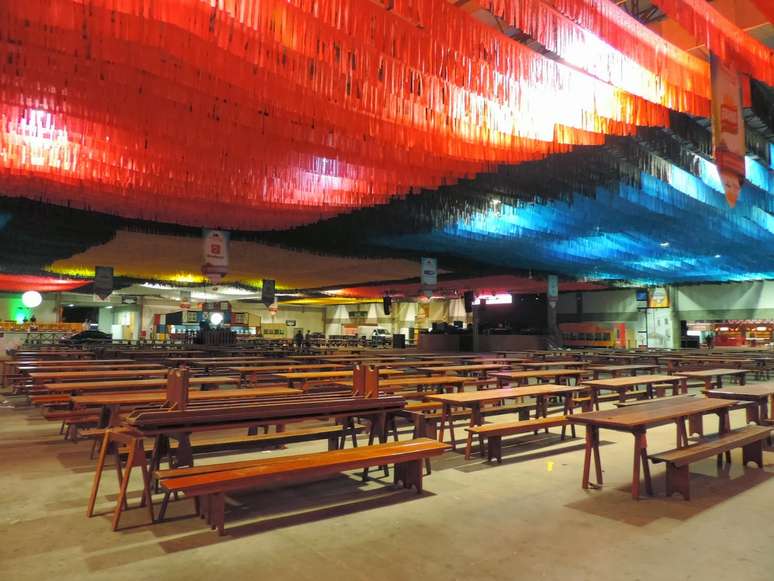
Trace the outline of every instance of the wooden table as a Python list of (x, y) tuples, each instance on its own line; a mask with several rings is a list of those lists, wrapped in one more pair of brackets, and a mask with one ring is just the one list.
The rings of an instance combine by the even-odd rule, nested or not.
[(706, 390), (712, 389), (713, 382), (711, 378), (716, 377), (715, 384), (717, 388), (722, 388), (722, 377), (727, 376), (734, 376), (739, 378), (740, 385), (745, 385), (746, 381), (746, 374), (750, 371), (745, 369), (725, 368), (712, 369), (692, 371), (678, 371), (677, 374), (682, 376), (704, 380)]
[[(99, 427), (103, 428), (117, 425), (121, 406), (135, 406), (155, 404), (163, 404), (167, 398), (167, 391), (144, 391), (142, 392), (118, 392), (71, 396), (70, 400), (75, 406), (90, 407), (101, 407), (102, 409)], [(188, 394), (189, 401), (213, 401), (249, 399), (261, 397), (279, 396), (301, 394), (300, 390), (288, 388), (254, 388), (250, 389), (216, 390), (210, 391), (193, 391)]]
[(633, 376), (637, 374), (637, 371), (647, 371), (652, 373), (659, 369), (659, 366), (654, 364), (624, 364), (620, 365), (598, 365), (588, 366), (587, 369), (593, 372), (593, 379), (598, 380), (600, 373), (609, 373), (613, 377), (618, 377), (627, 373)]
[(535, 397), (539, 400), (536, 407), (538, 415), (547, 408), (544, 404), (545, 398), (560, 396), (569, 397), (574, 392), (586, 389), (578, 386), (563, 386), (551, 384), (541, 384), (526, 387), (506, 388), (449, 394), (431, 394), (427, 396), (428, 400), (441, 402), (442, 406), (442, 415), (438, 432), (438, 440), (442, 442), (447, 421), (449, 425), (453, 448), (457, 448), (451, 416), (453, 407), (466, 407), (471, 409), (470, 427), (483, 424), (482, 405), (488, 402), (494, 402), (506, 399), (516, 399), (524, 397)]
[[(155, 389), (165, 387), (168, 382), (164, 377), (157, 379), (123, 380), (79, 382), (69, 382), (46, 384), (43, 387), (52, 393), (70, 393), (125, 390), (133, 390), (138, 391)], [(190, 377), (190, 385), (199, 387), (224, 385), (228, 384), (236, 386), (239, 382), (239, 378), (235, 376), (203, 376), (203, 377)]]
[[(414, 387), (419, 389), (427, 387), (434, 387), (441, 393), (448, 387), (455, 389), (459, 392), (463, 391), (465, 382), (471, 381), (468, 378), (460, 376), (431, 376), (429, 377), (395, 377), (382, 380), (379, 381), (379, 391), (390, 393), (398, 392), (407, 388)], [(345, 387), (352, 387), (353, 381), (337, 381), (336, 384)]]
[(61, 371), (63, 372), (51, 371), (30, 373), (30, 376), (36, 384), (40, 384), (48, 382), (84, 381), (91, 380), (164, 377), (167, 375), (168, 369), (164, 368), (157, 369), (119, 370), (114, 370), (72, 371)]
[(259, 366), (254, 365), (246, 366), (228, 367), (227, 371), (235, 372), (239, 374), (240, 382), (244, 382), (246, 377), (250, 383), (256, 383), (258, 375), (276, 375), (277, 372), (296, 372), (318, 370), (342, 369), (346, 366), (339, 364), (292, 364)]
[(583, 367), (587, 365), (587, 363), (582, 361), (544, 361), (540, 362), (530, 362), (520, 363), (519, 366), (529, 370), (536, 370), (556, 368), (562, 368)]
[(576, 383), (580, 383), (581, 378), (588, 372), (584, 369), (561, 369), (559, 370), (543, 370), (521, 371), (499, 371), (490, 375), (497, 378), (499, 387), (503, 387), (507, 383), (515, 382), (518, 385), (527, 385), (530, 379), (545, 380), (563, 378), (574, 378)]
[(88, 365), (82, 365), (78, 363), (69, 363), (64, 365), (58, 366), (54, 369), (50, 366), (32, 365), (34, 366), (21, 365), (17, 367), (19, 373), (45, 373), (71, 371), (98, 371), (102, 372), (116, 370), (141, 369), (166, 369), (163, 365), (154, 363), (122, 363), (114, 364)]
[(748, 420), (760, 424), (769, 418), (769, 413), (768, 400), (774, 407), (774, 383), (760, 383), (762, 384), (736, 386), (714, 389), (707, 389), (703, 390), (706, 396), (711, 398), (715, 398), (756, 402), (756, 406), (748, 409), (750, 413)]
[(509, 367), (508, 364), (470, 364), (468, 365), (458, 365), (434, 366), (418, 367), (417, 371), (421, 373), (425, 373), (429, 375), (436, 374), (448, 374), (454, 372), (470, 373), (475, 372), (481, 372), (484, 378), (488, 372)]
[[(338, 370), (336, 371), (321, 371), (274, 373), (274, 376), (288, 381), (288, 385), (292, 388), (293, 382), (300, 381), (313, 381), (336, 380), (341, 378), (352, 377), (354, 371), (350, 370)], [(380, 376), (399, 375), (403, 374), (400, 370), (381, 368), (378, 371)]]
[[(598, 411), (569, 416), (569, 422), (586, 426), (586, 441), (582, 485), (584, 489), (601, 487), (603, 483), (602, 468), (599, 447), (599, 429), (603, 428), (632, 434), (634, 438), (633, 469), (631, 489), (632, 498), (640, 499), (640, 466), (644, 475), (647, 494), (653, 495), (648, 462), (646, 433), (649, 428), (675, 422), (677, 429), (677, 446), (683, 447), (688, 445), (685, 420), (692, 416), (701, 416), (712, 413), (719, 414), (719, 432), (723, 433), (730, 429), (728, 414), (730, 408), (739, 403), (735, 401), (706, 398), (685, 398), (687, 399), (657, 401), (609, 410)], [(590, 483), (590, 471), (592, 456), (596, 470), (596, 484)]]
[(686, 378), (681, 375), (646, 374), (646, 375), (627, 377), (616, 377), (586, 381), (583, 383), (592, 389), (592, 402), (597, 410), (599, 402), (598, 400), (599, 392), (602, 389), (619, 392), (619, 402), (623, 403), (626, 399), (626, 392), (630, 389), (640, 386), (645, 386), (648, 398), (653, 398), (653, 388), (654, 384), (667, 384), (672, 385), (673, 395), (680, 393), (687, 393), (687, 387)]

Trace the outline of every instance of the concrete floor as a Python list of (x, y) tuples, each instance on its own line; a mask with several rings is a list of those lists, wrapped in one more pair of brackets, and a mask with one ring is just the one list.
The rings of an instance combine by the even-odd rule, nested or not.
[[(629, 495), (633, 446), (631, 436), (603, 430), (602, 454), (606, 483), (603, 490), (583, 491), (580, 486), (583, 451), (583, 438), (560, 442), (557, 435), (526, 436), (507, 446), (502, 465), (489, 465), (477, 459), (466, 462), (460, 453), (449, 453), (435, 462), (423, 495), (344, 475), (331, 480), (230, 498), (226, 516), (226, 536), (220, 537), (192, 515), (191, 500), (171, 504), (168, 522), (148, 526), (146, 511), (133, 508), (123, 516), (121, 532), (111, 532), (109, 515), (117, 487), (111, 472), (103, 482), (96, 518), (86, 519), (85, 510), (93, 469), (87, 441), (76, 445), (62, 441), (55, 424), (42, 420), (36, 409), (0, 409), (0, 580), (17, 581), (29, 579), (219, 579), (252, 577), (283, 580), (480, 579), (721, 579), (774, 580), (774, 452), (765, 452), (766, 469), (741, 468), (741, 451), (735, 451), (731, 468), (718, 473), (714, 458), (692, 465), (692, 502), (664, 498), (664, 468), (653, 468), (656, 498), (634, 502)], [(674, 426), (665, 426), (648, 432), (651, 452), (674, 446)], [(292, 445), (289, 450), (264, 454), (321, 450), (323, 442)], [(733, 425), (742, 425), (743, 412), (732, 412)], [(707, 416), (704, 429), (714, 432), (716, 420)]]

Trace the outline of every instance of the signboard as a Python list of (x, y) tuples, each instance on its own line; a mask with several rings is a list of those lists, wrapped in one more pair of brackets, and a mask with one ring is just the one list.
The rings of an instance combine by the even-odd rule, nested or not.
[(421, 284), (423, 288), (434, 287), (437, 283), (437, 259), (433, 258), (421, 257)]
[(268, 307), (275, 302), (275, 279), (263, 279), (262, 284), (262, 290), (261, 301), (264, 305)]
[(138, 304), (139, 302), (139, 297), (134, 295), (123, 295), (121, 296), (122, 302), (122, 304), (127, 304), (131, 305)]
[(656, 287), (649, 290), (648, 308), (667, 308), (670, 306), (669, 297), (666, 287)]
[(285, 322), (287, 327), (295, 327), (296, 325), (296, 320), (286, 320)]
[(214, 284), (218, 283), (228, 272), (228, 245), (229, 235), (227, 231), (203, 229), (204, 245), (203, 252), (204, 262), (201, 270), (204, 275)]
[(711, 108), (712, 118), (713, 152), (728, 203), (731, 207), (735, 206), (745, 175), (745, 161), (744, 157), (746, 152), (740, 78), (738, 73), (728, 68), (712, 53), (710, 56), (711, 72), (712, 104)]
[(557, 275), (548, 275), (548, 286), (547, 299), (550, 306), (555, 307), (558, 301), (559, 283)]
[(513, 296), (509, 293), (500, 293), (498, 294), (485, 294), (477, 295), (472, 304), (478, 306), (482, 304), (482, 300), (487, 305), (493, 305), (512, 304), (513, 300)]
[(94, 288), (94, 293), (100, 298), (104, 300), (113, 292), (114, 286), (113, 275), (114, 277), (114, 271), (113, 267), (103, 266), (95, 266), (95, 275), (93, 284)]

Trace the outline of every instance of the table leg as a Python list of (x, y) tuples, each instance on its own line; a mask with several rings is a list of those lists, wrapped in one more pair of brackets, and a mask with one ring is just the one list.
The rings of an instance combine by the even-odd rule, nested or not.
[[(481, 408), (480, 403), (476, 402), (471, 404), (471, 416), (469, 424), (469, 427), (473, 427), (482, 424)], [(465, 452), (465, 459), (469, 461), (472, 449), (473, 433), (469, 431), (467, 437)]]
[[(587, 425), (585, 428), (586, 434), (586, 439), (582, 485), (582, 489), (595, 488), (600, 488), (603, 482), (602, 475), (601, 462), (599, 452), (599, 432), (596, 426)], [(590, 483), (590, 471), (592, 455), (595, 463), (597, 483)]]
[(739, 381), (740, 385), (745, 385), (746, 383), (746, 373), (741, 373), (739, 377)]
[(718, 375), (717, 378), (716, 383), (717, 389), (721, 389), (722, 388), (723, 380), (721, 375)]
[(652, 485), (650, 477), (649, 468), (647, 464), (647, 444), (645, 432), (634, 432), (634, 454), (633, 463), (632, 486), (631, 493), (634, 500), (639, 500), (640, 496), (640, 467), (642, 463), (646, 488), (646, 492), (652, 496)]
[[(719, 422), (719, 430), (718, 430), (720, 434), (727, 433), (730, 429), (730, 415), (728, 409), (723, 409), (718, 412)], [(730, 450), (725, 452), (725, 459), (727, 463), (731, 464), (731, 454)], [(717, 459), (719, 464), (721, 464), (723, 455), (718, 455)]]
[(688, 445), (688, 437), (686, 429), (686, 417), (681, 417), (676, 419), (677, 437), (676, 436), (677, 441), (676, 446), (678, 448), (684, 447)]
[(440, 424), (437, 437), (439, 442), (443, 442), (446, 423), (448, 418), (449, 418), (450, 408), (449, 404), (445, 402), (442, 402), (442, 411)]

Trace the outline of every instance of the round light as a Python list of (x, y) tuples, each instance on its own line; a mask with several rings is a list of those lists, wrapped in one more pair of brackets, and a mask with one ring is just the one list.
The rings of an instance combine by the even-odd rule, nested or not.
[(34, 308), (39, 306), (42, 301), (42, 297), (40, 293), (36, 291), (28, 291), (22, 294), (22, 302), (25, 307), (30, 308)]
[(219, 312), (215, 312), (210, 315), (210, 323), (214, 325), (219, 325), (223, 322), (224, 318), (223, 314)]

